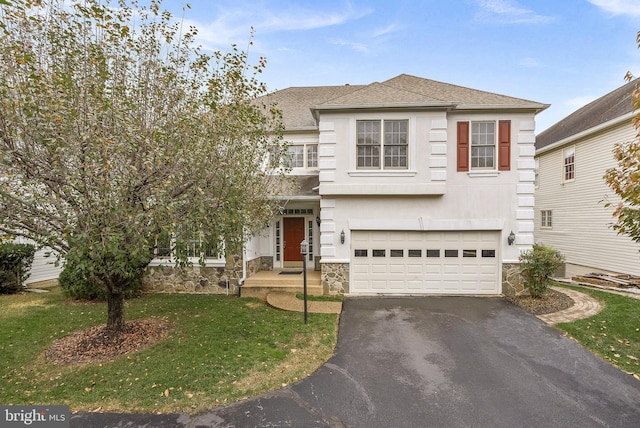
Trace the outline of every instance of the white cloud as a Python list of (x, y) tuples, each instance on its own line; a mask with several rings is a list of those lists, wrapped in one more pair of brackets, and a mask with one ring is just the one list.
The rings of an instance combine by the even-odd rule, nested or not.
[(198, 41), (208, 48), (228, 46), (232, 43), (237, 43), (248, 39), (252, 27), (258, 36), (270, 33), (285, 31), (309, 30), (339, 25), (358, 19), (371, 13), (370, 9), (355, 10), (348, 2), (342, 9), (334, 9), (325, 11), (314, 9), (291, 6), (268, 7), (258, 4), (244, 5), (239, 1), (237, 8), (232, 9), (227, 6), (216, 11), (216, 17), (213, 21), (205, 23), (194, 20), (185, 20), (187, 24), (196, 26), (199, 30)]
[(601, 9), (611, 14), (616, 15), (625, 15), (640, 16), (640, 2), (637, 0), (587, 0), (588, 2)]
[(399, 26), (397, 24), (393, 23), (384, 27), (376, 29), (372, 32), (371, 37), (379, 37), (388, 35), (392, 33), (394, 33), (400, 30)]
[(538, 58), (528, 57), (524, 58), (522, 58), (519, 62), (520, 65), (529, 68), (538, 68), (543, 66), (543, 65)]
[(514, 0), (476, 0), (481, 9), (477, 16), (478, 20), (496, 22), (507, 24), (529, 23), (534, 24), (545, 23), (553, 21), (553, 17), (538, 14), (534, 11), (521, 6)]
[(365, 53), (369, 52), (369, 46), (366, 44), (358, 42), (354, 42), (348, 41), (341, 39), (330, 39), (329, 42), (330, 43), (334, 45), (350, 47), (352, 49), (356, 51)]

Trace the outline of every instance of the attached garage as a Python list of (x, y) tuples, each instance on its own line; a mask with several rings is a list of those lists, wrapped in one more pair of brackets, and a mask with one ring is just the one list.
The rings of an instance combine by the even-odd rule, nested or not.
[(442, 294), (461, 295), (500, 294), (499, 257), (500, 231), (352, 231), (351, 238), (351, 292), (365, 294)]

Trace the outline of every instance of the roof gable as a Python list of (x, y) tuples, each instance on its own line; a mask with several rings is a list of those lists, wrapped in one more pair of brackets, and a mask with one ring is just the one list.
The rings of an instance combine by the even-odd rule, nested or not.
[(537, 136), (535, 145), (536, 149), (540, 149), (620, 117), (632, 112), (633, 110), (633, 92), (636, 88), (639, 80), (637, 79), (624, 85), (588, 104), (572, 113), (549, 128)]

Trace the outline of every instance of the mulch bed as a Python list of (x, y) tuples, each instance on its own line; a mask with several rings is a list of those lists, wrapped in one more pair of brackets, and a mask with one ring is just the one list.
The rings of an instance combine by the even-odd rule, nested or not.
[(574, 301), (570, 297), (563, 293), (548, 288), (543, 298), (534, 298), (530, 296), (506, 297), (507, 300), (516, 305), (521, 307), (534, 315), (540, 315), (552, 313), (570, 308), (574, 305)]
[(106, 325), (95, 326), (69, 335), (56, 340), (45, 352), (45, 359), (56, 364), (67, 365), (93, 363), (111, 360), (117, 357), (144, 349), (168, 337), (171, 326), (168, 321), (157, 318), (127, 321), (123, 333), (115, 334), (106, 329)]

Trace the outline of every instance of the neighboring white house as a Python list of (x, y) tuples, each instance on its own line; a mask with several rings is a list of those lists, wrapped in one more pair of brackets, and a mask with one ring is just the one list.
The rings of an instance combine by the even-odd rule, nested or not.
[(508, 288), (511, 276), (517, 269), (519, 253), (534, 244), (535, 115), (549, 106), (537, 102), (495, 94), (403, 74), (381, 83), (324, 87), (292, 87), (270, 94), (266, 100), (275, 103), (283, 112), (292, 170), (301, 184), (301, 192), (283, 196), (282, 207), (266, 231), (247, 243), (245, 258), (248, 274), (258, 269), (276, 269), (301, 266), (300, 243), (305, 238), (310, 246), (309, 263), (322, 271), (324, 291), (358, 294), (500, 294)]
[(536, 160), (538, 167), (538, 176), (536, 189), (535, 230), (536, 242), (559, 250), (566, 258), (566, 277), (594, 272), (617, 273), (640, 275), (640, 245), (624, 235), (619, 235), (610, 226), (616, 220), (611, 216), (613, 208), (604, 208), (607, 200), (614, 206), (620, 201), (603, 179), (606, 170), (616, 165), (612, 152), (614, 144), (634, 140), (637, 132), (631, 121), (633, 116), (632, 91), (637, 87), (635, 80), (583, 107), (543, 132), (536, 139)]

